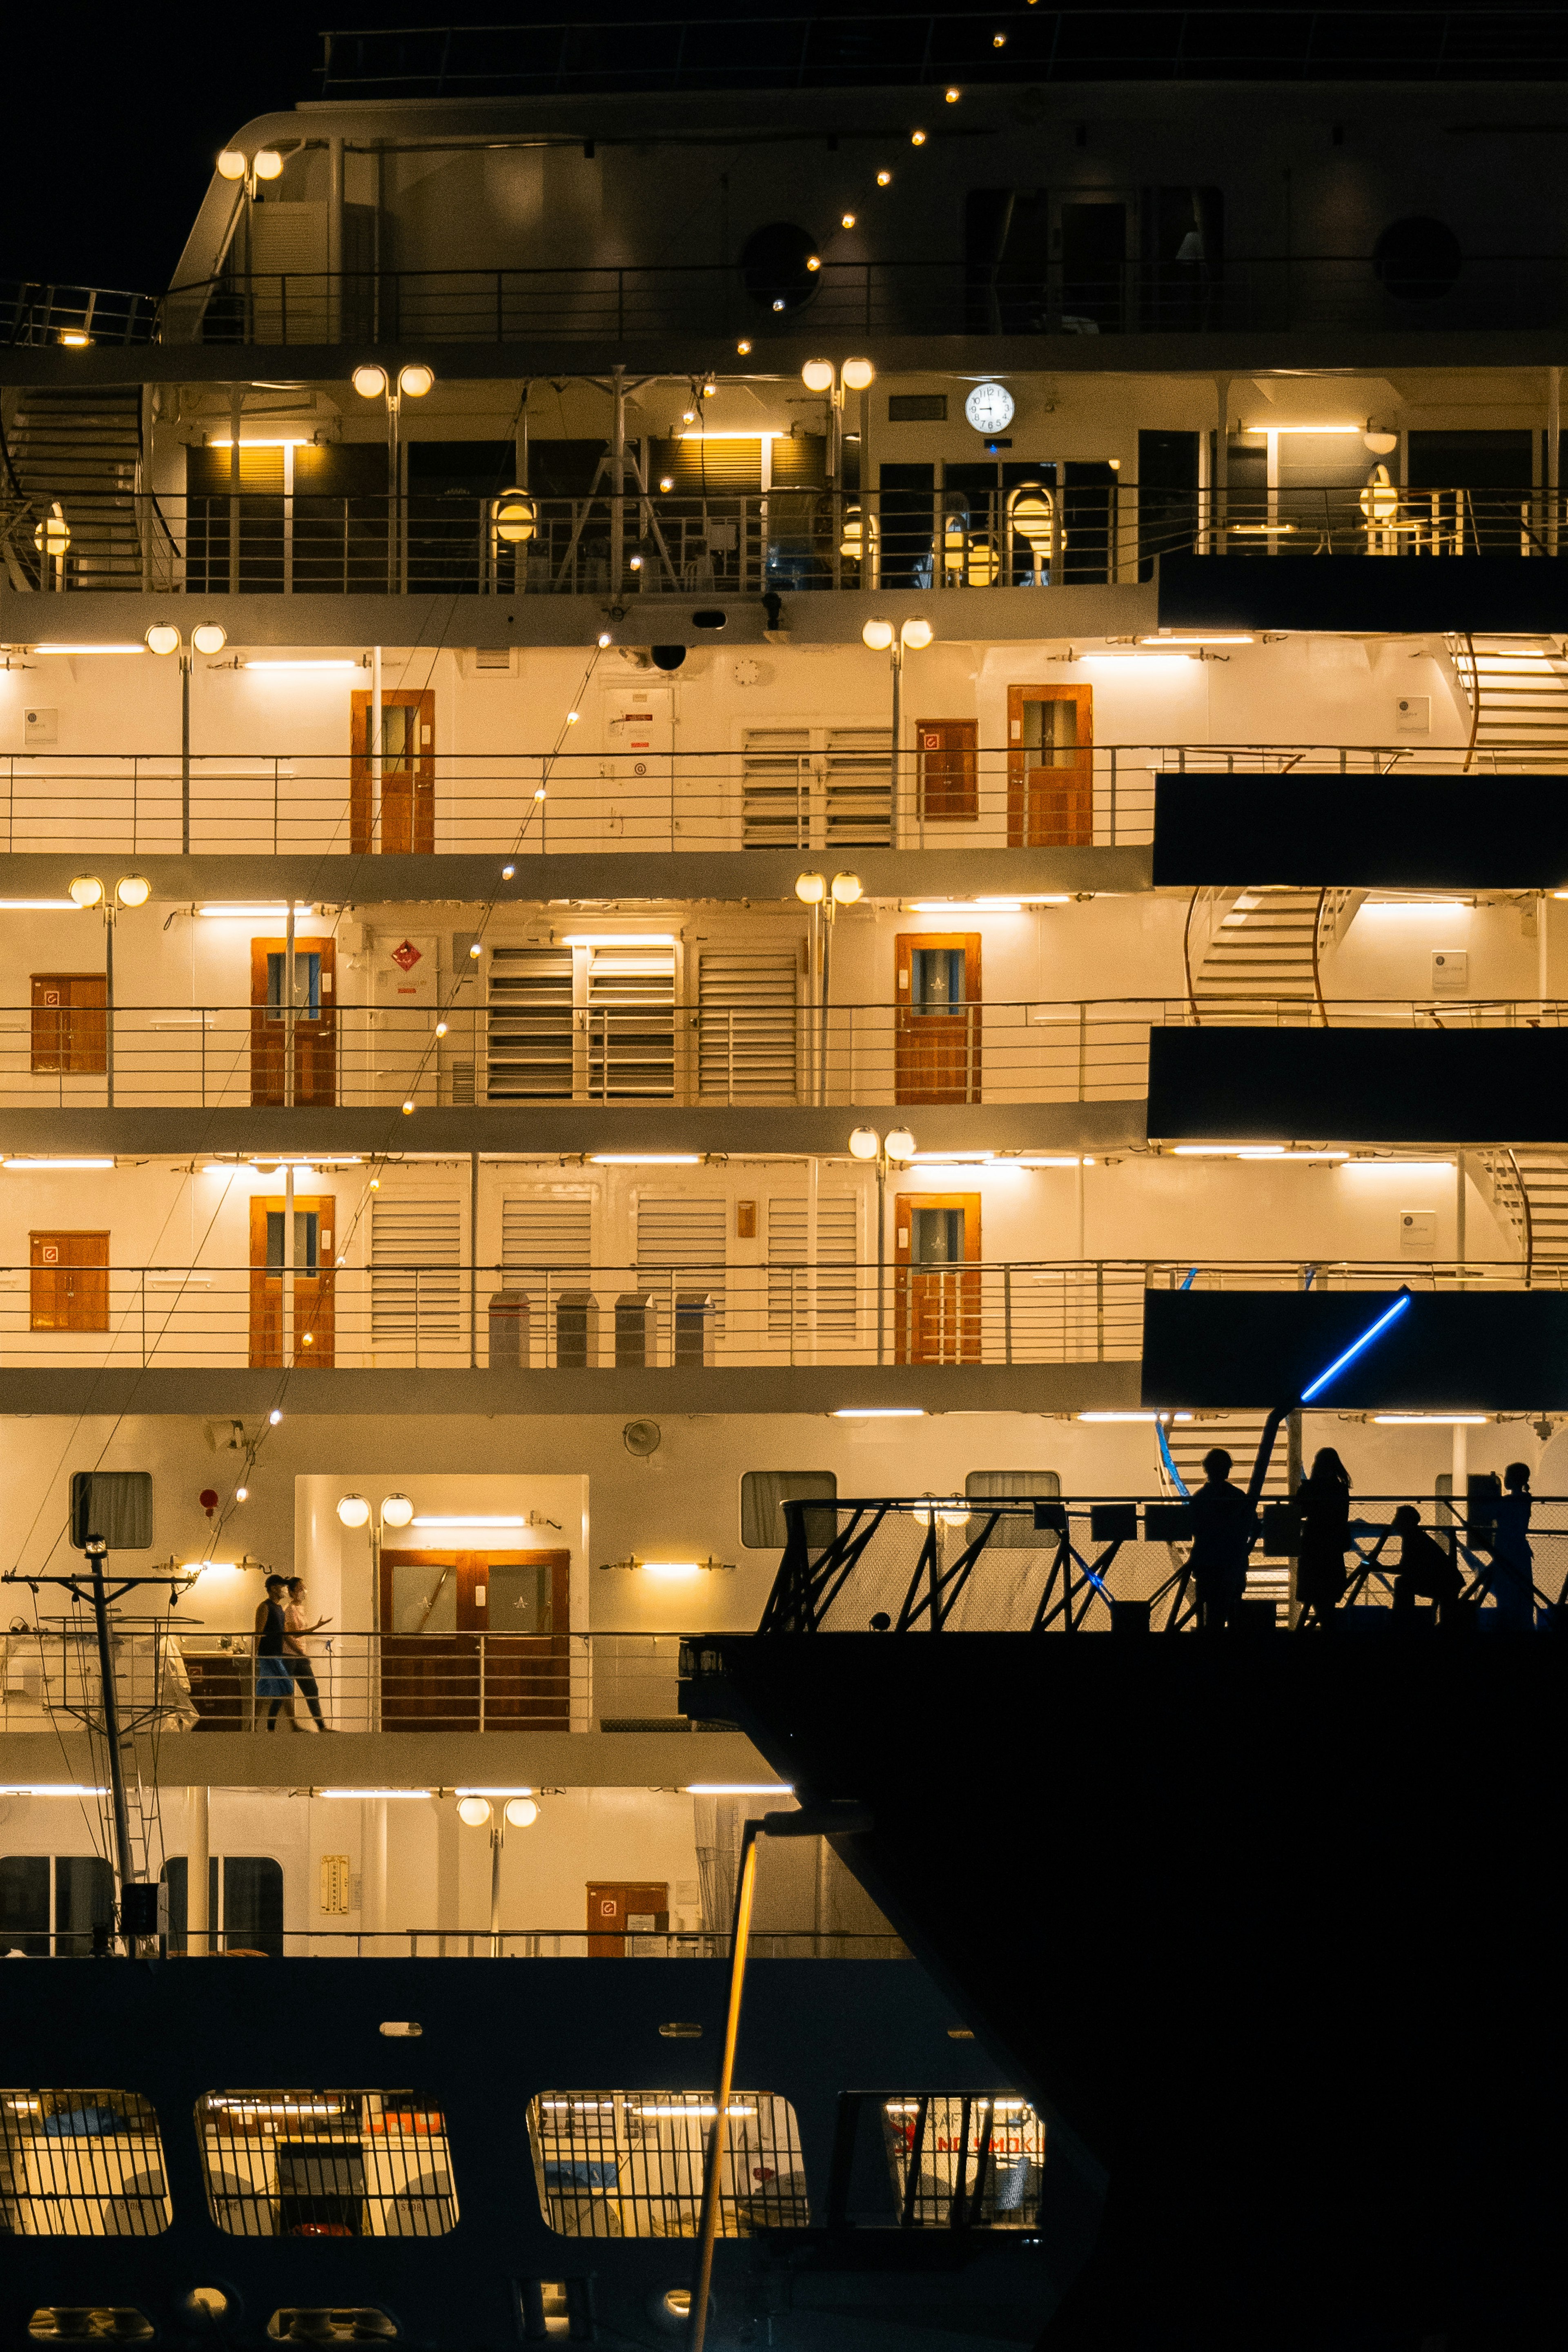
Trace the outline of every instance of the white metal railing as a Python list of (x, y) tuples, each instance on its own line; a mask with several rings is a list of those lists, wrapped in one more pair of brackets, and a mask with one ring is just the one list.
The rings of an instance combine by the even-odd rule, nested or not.
[(535, 1011), (475, 1003), (468, 985), (451, 1003), (412, 1012), (343, 1003), (315, 1016), (248, 1005), (0, 1006), (0, 1106), (7, 1108), (400, 1108), (406, 1101), (437, 1105), (577, 1104), (637, 1109), (660, 1102), (679, 1106), (1002, 1104), (1136, 1101), (1146, 1096), (1150, 1035), (1156, 1028), (1189, 1025), (1477, 1030), (1557, 1027), (1568, 1021), (1568, 1001), (1531, 998), (1320, 998), (1314, 993), (1254, 996), (1239, 984), (1199, 995), (958, 1002), (921, 1009), (887, 1001), (811, 1005), (803, 988), (794, 1005), (739, 992), (721, 1008), (682, 1004)]
[(327, 1272), (297, 1271), (290, 1302), (283, 1276), (250, 1266), (72, 1267), (68, 1296), (56, 1268), (0, 1267), (0, 1368), (240, 1368), (329, 1373), (331, 1370), (604, 1371), (907, 1364), (950, 1367), (1134, 1361), (1142, 1352), (1143, 1293), (1150, 1287), (1297, 1289), (1311, 1268), (1314, 1289), (1563, 1287), (1568, 1264), (1465, 1260), (1020, 1260), (902, 1265), (787, 1261), (704, 1266), (342, 1265)]

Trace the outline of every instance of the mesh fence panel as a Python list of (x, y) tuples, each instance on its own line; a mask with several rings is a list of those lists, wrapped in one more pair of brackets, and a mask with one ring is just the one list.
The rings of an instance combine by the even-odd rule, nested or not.
[(210, 2215), (220, 2230), (237, 2236), (327, 2238), (440, 2236), (456, 2226), (458, 2209), (444, 2119), (435, 2104), (411, 2092), (274, 2089), (207, 2093), (198, 2103), (196, 2118)]

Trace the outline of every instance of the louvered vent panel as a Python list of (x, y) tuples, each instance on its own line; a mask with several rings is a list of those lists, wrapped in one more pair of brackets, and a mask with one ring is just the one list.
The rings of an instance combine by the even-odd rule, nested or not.
[(827, 730), (825, 752), (824, 837), (826, 848), (889, 845), (891, 836), (890, 737), (888, 729), (838, 728)]
[(809, 729), (802, 728), (745, 729), (742, 745), (742, 846), (808, 847), (811, 840), (811, 806), (814, 763)]
[[(771, 1336), (787, 1337), (793, 1326), (797, 1342), (804, 1344), (809, 1338), (814, 1283), (805, 1269), (814, 1261), (810, 1247), (808, 1202), (805, 1196), (784, 1196), (768, 1200), (768, 1313)], [(817, 1205), (815, 1297), (818, 1336), (852, 1336), (856, 1321), (856, 1266), (858, 1223), (857, 1199), (847, 1194), (821, 1194)]]
[(701, 1097), (729, 1101), (794, 1101), (796, 1090), (796, 1017), (797, 966), (795, 953), (740, 954), (711, 952), (701, 956), (699, 981), (699, 1084)]
[(525, 1196), (502, 1200), (502, 1262), (507, 1270), (531, 1270), (543, 1268), (588, 1269), (592, 1260), (592, 1202), (587, 1197)]
[(591, 950), (588, 980), (588, 1084), (590, 1098), (595, 1101), (671, 1098), (674, 1093), (674, 951), (670, 950)]
[(570, 949), (497, 947), (489, 959), (487, 1097), (490, 1100), (571, 1100), (574, 1089), (573, 952)]
[(710, 1196), (644, 1195), (639, 1196), (637, 1213), (637, 1264), (656, 1277), (658, 1270), (673, 1270), (673, 1279), (667, 1271), (664, 1281), (649, 1282), (656, 1294), (709, 1292), (714, 1299), (716, 1328), (721, 1328), (729, 1202)]
[(373, 1202), (371, 1235), (372, 1345), (377, 1348), (412, 1349), (416, 1342), (457, 1339), (461, 1330), (463, 1301), (461, 1202), (455, 1196), (378, 1197)]

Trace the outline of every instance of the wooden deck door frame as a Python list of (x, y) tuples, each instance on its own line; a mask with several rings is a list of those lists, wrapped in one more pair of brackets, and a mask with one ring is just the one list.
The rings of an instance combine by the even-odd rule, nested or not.
[(106, 1332), (110, 1329), (110, 1234), (107, 1230), (50, 1229), (29, 1232), (29, 1328), (34, 1330)]
[[(895, 1099), (900, 1105), (978, 1102), (982, 1093), (982, 935), (977, 932), (923, 932), (895, 935)], [(912, 984), (914, 954), (927, 950), (963, 950), (964, 961), (964, 997), (962, 1010), (950, 1014), (921, 1013), (915, 1010)]]
[[(1015, 684), (1008, 687), (1008, 778), (1007, 846), (1012, 847), (1092, 846), (1094, 839), (1092, 687)], [(1028, 705), (1073, 703), (1078, 710), (1074, 757), (1049, 764), (1030, 764), (1030, 750), (1026, 740)]]
[[(296, 1005), (294, 1021), (293, 1106), (335, 1108), (337, 1101), (335, 939), (330, 936), (295, 937), (294, 956), (320, 954), (319, 1012), (314, 1018)], [(268, 1008), (268, 957), (275, 954), (287, 959), (288, 939), (255, 937), (251, 941), (251, 1097), (253, 1106), (282, 1106), (286, 1097), (285, 1079), (288, 1026), (286, 1012), (271, 1013)]]
[(980, 815), (978, 786), (978, 722), (973, 719), (918, 719), (915, 731), (919, 753), (918, 778), (918, 816), (921, 824), (977, 823)]
[[(627, 1933), (668, 1933), (668, 1882), (587, 1882), (585, 1890), (589, 1958), (625, 1957)], [(626, 1922), (632, 1916), (653, 1917), (653, 1930), (628, 1929)], [(605, 1920), (616, 1923), (606, 1930)]]
[[(316, 1213), (318, 1221), (318, 1272), (313, 1275), (295, 1271), (293, 1369), (331, 1369), (335, 1349), (334, 1245), (336, 1237), (335, 1196), (295, 1194), (295, 1214)], [(250, 1206), (250, 1272), (249, 1362), (252, 1368), (280, 1368), (282, 1356), (282, 1275), (267, 1270), (267, 1220), (268, 1212), (287, 1214), (286, 1195), (252, 1196)]]
[[(980, 1360), (982, 1197), (978, 1192), (927, 1194), (900, 1192), (895, 1195), (895, 1362), (956, 1362)], [(963, 1218), (963, 1269), (973, 1265), (974, 1271), (916, 1265), (911, 1253), (914, 1212), (933, 1209), (962, 1211)]]
[(107, 977), (104, 971), (36, 973), (31, 975), (30, 1067), (34, 1074), (103, 1075), (107, 1067)]
[[(428, 1729), (570, 1728), (570, 1552), (563, 1549), (384, 1549), (380, 1552), (379, 1616), (382, 1628), (382, 1717), (384, 1726)], [(489, 1589), (493, 1570), (528, 1566), (550, 1572), (552, 1629), (546, 1633), (510, 1635), (489, 1632)], [(395, 1625), (394, 1615), (394, 1570), (400, 1566), (450, 1570), (455, 1579), (454, 1631), (435, 1634)]]
[(373, 698), (368, 689), (352, 692), (351, 850), (355, 854), (431, 854), (434, 849), (435, 752), (435, 689), (427, 688), (385, 689), (381, 697), (384, 716), (392, 709), (410, 709), (416, 739), (412, 760), (395, 766), (383, 754), (380, 820), (377, 827), (372, 796), (373, 769), (370, 732)]

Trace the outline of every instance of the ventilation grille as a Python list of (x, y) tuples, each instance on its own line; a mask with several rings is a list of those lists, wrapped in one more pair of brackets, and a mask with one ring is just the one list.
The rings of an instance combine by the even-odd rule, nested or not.
[(572, 1099), (574, 1091), (574, 954), (570, 949), (496, 948), (489, 961), (487, 1097), (490, 1101)]
[(701, 1097), (727, 1101), (794, 1101), (797, 1088), (796, 1056), (797, 967), (793, 953), (738, 955), (705, 952), (700, 960), (699, 981), (699, 1085)]
[(812, 797), (815, 768), (810, 730), (804, 728), (744, 730), (742, 744), (742, 846), (807, 847), (811, 841)]
[(373, 1204), (371, 1242), (373, 1348), (411, 1348), (417, 1341), (457, 1339), (462, 1322), (462, 1208), (457, 1197), (395, 1199), (378, 1196)]
[(857, 1319), (856, 1271), (858, 1203), (852, 1194), (825, 1194), (818, 1197), (815, 1284), (805, 1269), (813, 1261), (809, 1233), (809, 1202), (803, 1195), (768, 1200), (768, 1318), (770, 1337), (787, 1337), (793, 1332), (798, 1344), (809, 1344), (814, 1299), (817, 1336), (852, 1337)]
[(507, 1269), (531, 1270), (543, 1268), (588, 1269), (592, 1261), (592, 1202), (588, 1197), (526, 1196), (502, 1200), (502, 1265)]

